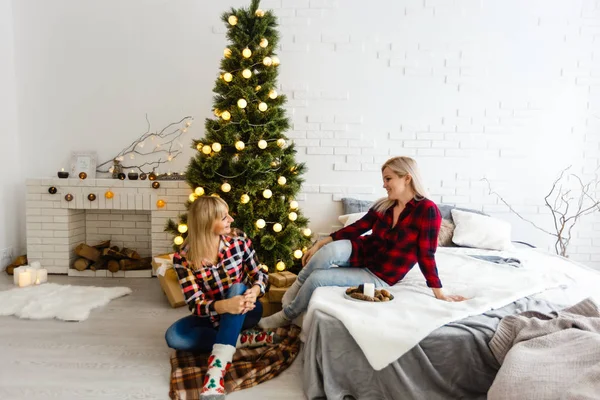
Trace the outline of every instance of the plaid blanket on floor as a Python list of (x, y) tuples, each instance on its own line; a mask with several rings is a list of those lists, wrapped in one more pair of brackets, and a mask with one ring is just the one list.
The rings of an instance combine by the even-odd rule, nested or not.
[[(277, 328), (275, 333), (284, 339), (279, 344), (247, 349), (238, 349), (233, 358), (232, 365), (225, 376), (225, 388), (227, 393), (255, 386), (262, 382), (274, 378), (290, 366), (298, 354), (300, 347), (300, 328), (294, 325), (286, 327)], [(199, 354), (177, 350), (170, 358), (172, 368), (169, 397), (174, 400), (195, 400), (199, 398), (207, 365), (209, 354)]]

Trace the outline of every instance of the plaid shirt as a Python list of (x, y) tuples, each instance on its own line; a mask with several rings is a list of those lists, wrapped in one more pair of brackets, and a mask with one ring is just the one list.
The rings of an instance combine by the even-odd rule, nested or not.
[[(352, 252), (349, 262), (352, 267), (366, 267), (377, 276), (390, 285), (394, 285), (404, 277), (417, 262), (426, 280), (428, 287), (441, 289), (442, 285), (438, 275), (435, 259), (435, 254), (441, 221), (441, 215), (435, 203), (427, 199), (418, 201), (412, 200), (407, 203), (405, 209), (401, 212), (396, 225), (392, 229), (393, 221), (393, 207), (382, 214), (370, 209), (364, 217), (356, 222), (331, 234), (332, 240), (350, 239), (352, 244)], [(372, 228), (372, 235), (360, 235)]]
[(241, 232), (236, 232), (240, 235), (231, 236), (221, 235), (220, 248), (216, 265), (209, 264), (203, 265), (196, 270), (190, 269), (189, 262), (186, 258), (188, 247), (184, 247), (181, 252), (174, 254), (173, 265), (176, 272), (187, 304), (194, 315), (205, 317), (209, 317), (214, 327), (219, 325), (219, 316), (214, 307), (215, 301), (225, 299), (227, 291), (234, 283), (244, 283), (249, 287), (253, 285), (259, 285), (261, 294), (264, 294), (268, 277), (258, 266), (258, 261), (255, 252), (251, 246), (251, 241)]

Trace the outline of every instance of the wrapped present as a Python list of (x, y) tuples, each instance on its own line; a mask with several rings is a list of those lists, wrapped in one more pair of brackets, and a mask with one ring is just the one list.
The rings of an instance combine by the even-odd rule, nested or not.
[(262, 303), (263, 309), (262, 317), (266, 317), (271, 315), (281, 310), (282, 308), (281, 302), (271, 302), (269, 292), (259, 299)]
[(168, 254), (162, 254), (152, 257), (152, 261), (151, 261), (153, 273), (154, 276), (158, 276), (160, 271), (163, 275), (166, 269), (172, 267), (172, 261), (174, 253)]
[(187, 305), (186, 304), (182, 290), (179, 284), (178, 278), (177, 274), (173, 268), (168, 268), (163, 275), (159, 274), (158, 277), (160, 285), (168, 300), (171, 306), (175, 308)]
[(297, 277), (296, 275), (288, 271), (280, 272), (269, 274), (269, 282), (272, 286), (280, 288), (287, 288), (293, 284)]

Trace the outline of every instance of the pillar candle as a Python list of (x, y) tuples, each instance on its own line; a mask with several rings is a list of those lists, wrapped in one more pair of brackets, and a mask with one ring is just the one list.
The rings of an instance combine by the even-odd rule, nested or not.
[(30, 271), (26, 270), (27, 271), (22, 271), (19, 275), (18, 281), (18, 285), (19, 287), (23, 287), (30, 286), (32, 283), (32, 279)]
[(48, 274), (47, 270), (42, 268), (41, 268), (37, 270), (37, 278), (36, 276), (35, 284), (47, 283)]
[(364, 283), (363, 290), (363, 294), (367, 296), (374, 297), (375, 293), (375, 288), (373, 283)]
[(18, 267), (13, 270), (13, 274), (14, 284), (17, 285), (18, 285), (19, 281), (19, 277), (20, 273), (24, 272), (25, 268), (25, 266), (21, 266), (19, 267)]

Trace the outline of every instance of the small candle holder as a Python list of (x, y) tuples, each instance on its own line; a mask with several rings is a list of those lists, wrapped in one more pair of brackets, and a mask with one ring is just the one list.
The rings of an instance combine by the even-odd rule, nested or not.
[(121, 172), (121, 173), (118, 174), (118, 179), (121, 180), (125, 180), (126, 176), (125, 174)]
[(57, 174), (58, 178), (65, 179), (69, 177), (69, 172), (63, 170), (65, 169), (63, 167), (60, 172), (59, 170)]
[(128, 173), (128, 179), (131, 180), (137, 180), (139, 176), (137, 172), (132, 171)]

